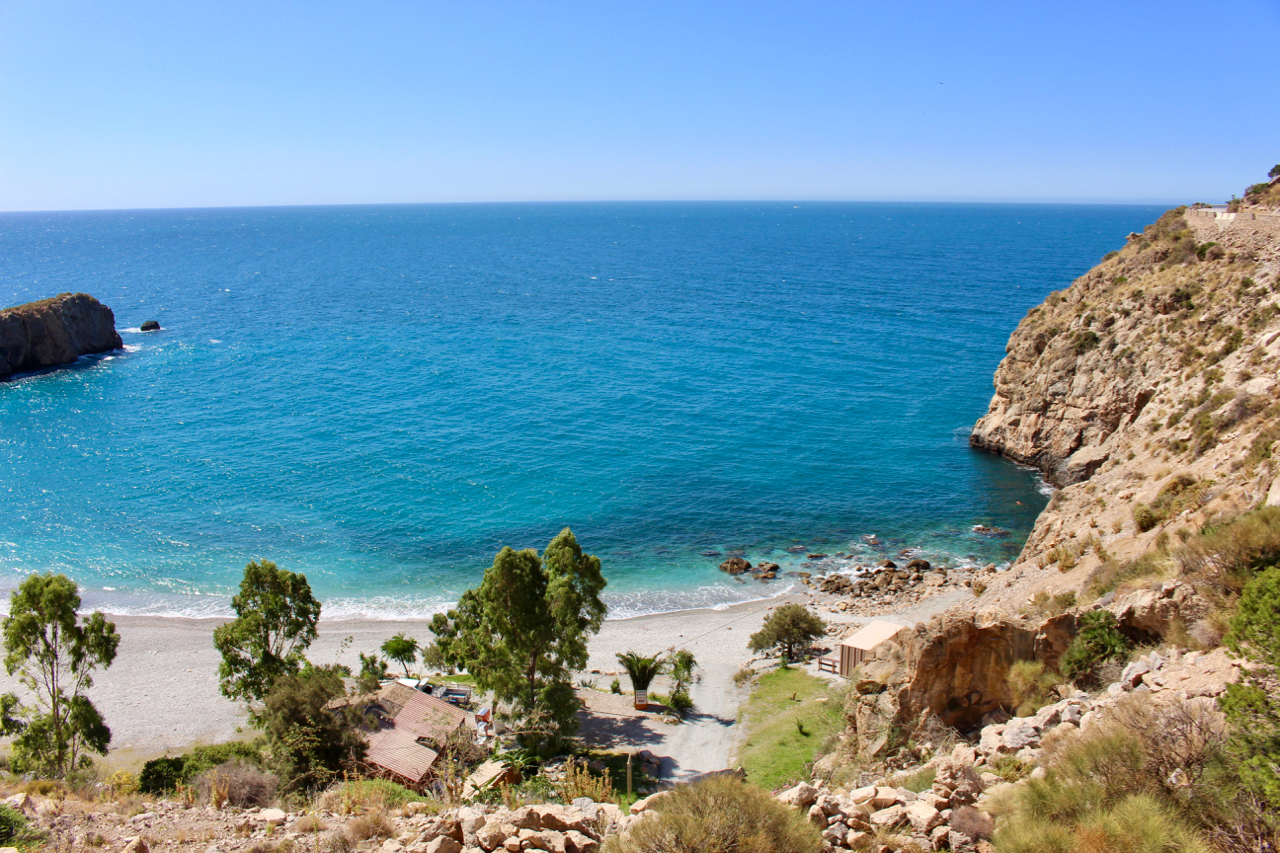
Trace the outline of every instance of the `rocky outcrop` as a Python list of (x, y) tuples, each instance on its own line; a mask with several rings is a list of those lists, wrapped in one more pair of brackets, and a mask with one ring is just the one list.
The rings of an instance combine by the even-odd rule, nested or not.
[(1012, 570), (989, 580), (984, 597), (969, 606), (1019, 612), (1037, 592), (1086, 594), (1104, 564), (1124, 565), (1142, 559), (1167, 538), (1280, 498), (1280, 215), (1229, 220), (1198, 209), (1178, 208), (1167, 213), (1072, 284), (1029, 311), (1010, 338), (987, 413), (975, 424), (970, 444), (1038, 468), (1059, 489), (1040, 516)]
[(106, 352), (121, 348), (123, 344), (116, 330), (113, 312), (88, 294), (66, 294), (0, 311), (0, 381), (15, 374), (30, 372), (73, 362), (82, 355)]
[(868, 756), (881, 755), (904, 734), (936, 723), (963, 731), (974, 731), (990, 713), (1008, 710), (1013, 701), (1007, 678), (1011, 665), (1018, 660), (1042, 660), (1053, 666), (1069, 644), (1075, 630), (1075, 617), (1067, 613), (1034, 626), (1003, 618), (984, 619), (973, 615), (954, 614), (937, 617), (932, 622), (898, 634), (894, 641), (883, 644), (862, 666), (846, 711), (846, 733), (854, 750)]

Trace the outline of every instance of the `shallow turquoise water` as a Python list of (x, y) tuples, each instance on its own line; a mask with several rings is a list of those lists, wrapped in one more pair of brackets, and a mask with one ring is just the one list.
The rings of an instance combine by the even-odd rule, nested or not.
[[(604, 564), (614, 616), (728, 602), (781, 592), (789, 583), (734, 582), (715, 568), (730, 551), (800, 569), (804, 551), (874, 556), (859, 537), (876, 533), (891, 555), (911, 546), (936, 562), (1005, 561), (1015, 554), (1045, 500), (1032, 473), (967, 447), (967, 430), (989, 402), (992, 373), (1020, 316), (1161, 212), (1152, 206), (640, 203), (336, 207), (0, 215), (0, 304), (15, 304), (69, 290), (91, 292), (113, 308), (129, 351), (0, 385), (0, 570), (10, 585), (32, 570), (63, 570), (88, 589), (88, 602), (120, 612), (206, 614), (222, 612), (247, 560), (265, 558), (306, 573), (330, 615), (404, 616), (437, 609), (476, 581), (501, 545), (540, 548), (566, 524)], [(1007, 539), (986, 539), (970, 531), (978, 523), (1008, 528)], [(135, 330), (145, 319), (159, 319), (166, 331), (145, 336)]]

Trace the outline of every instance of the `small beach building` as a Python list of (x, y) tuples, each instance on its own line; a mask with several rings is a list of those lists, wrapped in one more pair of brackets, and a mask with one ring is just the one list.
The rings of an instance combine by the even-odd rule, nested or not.
[(859, 665), (881, 644), (891, 639), (907, 626), (876, 620), (864, 626), (852, 635), (840, 642), (839, 650), (838, 673), (847, 679)]
[(365, 737), (368, 745), (365, 761), (377, 771), (415, 790), (422, 790), (435, 776), (435, 766), (448, 739), (467, 725), (468, 713), (443, 700), (429, 695), (402, 683), (391, 682), (382, 685), (378, 692), (336, 701), (333, 706), (351, 704), (361, 709), (370, 726)]

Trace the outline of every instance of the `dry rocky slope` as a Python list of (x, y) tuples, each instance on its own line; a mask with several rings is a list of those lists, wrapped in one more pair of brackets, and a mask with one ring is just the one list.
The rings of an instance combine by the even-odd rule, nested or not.
[(64, 293), (55, 297), (0, 310), (0, 382), (17, 373), (25, 373), (71, 363), (83, 355), (100, 353), (122, 348), (123, 343), (116, 330), (114, 312), (93, 297), (83, 293)]
[(970, 443), (1039, 468), (1059, 489), (1040, 518), (1015, 564), (975, 606), (1017, 611), (1035, 591), (1084, 590), (1090, 577), (1108, 560), (1131, 561), (1148, 552), (1160, 536), (1199, 528), (1205, 521), (1280, 500), (1280, 472), (1274, 448), (1280, 432), (1280, 212), (1273, 207), (1227, 214), (1211, 209), (1176, 209), (1166, 214), (1065, 289), (1031, 310), (1014, 332), (995, 376), (995, 392), (987, 414), (976, 424)]

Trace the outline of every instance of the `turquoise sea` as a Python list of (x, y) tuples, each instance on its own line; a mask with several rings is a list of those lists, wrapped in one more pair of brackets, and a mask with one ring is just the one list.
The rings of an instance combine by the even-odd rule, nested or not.
[[(793, 579), (766, 584), (730, 579), (716, 568), (731, 553), (805, 570), (842, 569), (909, 549), (941, 564), (1004, 562), (1014, 557), (1046, 499), (1034, 473), (967, 447), (968, 428), (984, 412), (1007, 337), (1027, 310), (1160, 214), (1159, 207), (852, 203), (579, 203), (379, 206), (0, 214), (0, 306), (68, 291), (90, 292), (114, 309), (127, 351), (0, 384), (0, 577), (10, 587), (31, 571), (65, 571), (85, 588), (87, 604), (119, 613), (223, 614), (246, 561), (261, 557), (306, 574), (330, 616), (419, 616), (444, 606), (479, 578), (500, 546), (541, 548), (565, 525), (604, 563), (612, 617), (726, 603), (781, 593)], [(1006, 527), (1009, 537), (991, 539), (972, 532), (976, 524)], [(136, 331), (147, 318), (161, 321), (160, 334)]]

